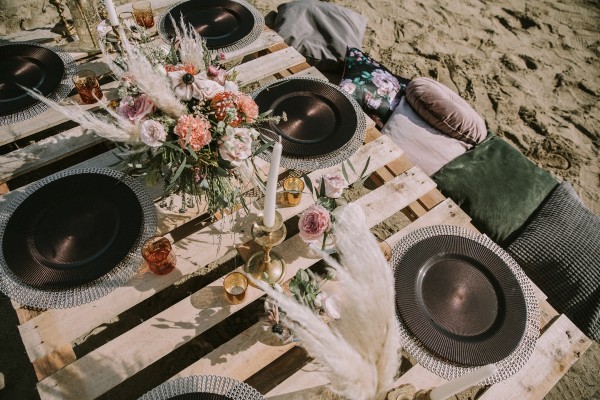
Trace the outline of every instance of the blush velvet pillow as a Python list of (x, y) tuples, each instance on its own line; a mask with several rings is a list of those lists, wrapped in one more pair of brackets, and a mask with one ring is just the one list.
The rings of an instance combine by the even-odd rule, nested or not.
[(398, 104), (400, 99), (409, 80), (394, 75), (384, 66), (357, 48), (349, 47), (346, 54), (344, 70), (340, 86), (344, 91), (355, 98), (369, 117), (374, 120), (378, 129), (382, 128), (387, 121)]
[(361, 47), (367, 23), (367, 18), (347, 8), (330, 3), (313, 0), (298, 0), (278, 6), (278, 12), (274, 24), (274, 28), (287, 44), (295, 48), (306, 57), (308, 62), (322, 70), (331, 71), (341, 71), (347, 46)]
[(402, 97), (397, 108), (393, 111), (392, 115), (381, 131), (383, 134), (387, 135), (402, 149), (409, 160), (414, 164), (418, 166), (427, 174), (431, 176), (450, 161), (459, 156), (473, 146), (445, 135), (424, 121), (410, 106), (404, 97)]
[(444, 134), (472, 145), (479, 143), (487, 137), (485, 122), (469, 104), (457, 94), (447, 87), (433, 79), (425, 77), (419, 77), (411, 81), (406, 88), (406, 96), (409, 103), (416, 112), (426, 121)]

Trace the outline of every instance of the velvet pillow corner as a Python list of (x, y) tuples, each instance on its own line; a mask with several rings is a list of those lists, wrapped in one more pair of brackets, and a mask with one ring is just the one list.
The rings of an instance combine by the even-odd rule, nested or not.
[(374, 120), (378, 129), (381, 129), (390, 117), (392, 113), (399, 103), (400, 98), (404, 93), (405, 88), (409, 80), (392, 74), (388, 69), (359, 49), (354, 47), (348, 47), (347, 49), (343, 74), (339, 86), (359, 103), (366, 114)]

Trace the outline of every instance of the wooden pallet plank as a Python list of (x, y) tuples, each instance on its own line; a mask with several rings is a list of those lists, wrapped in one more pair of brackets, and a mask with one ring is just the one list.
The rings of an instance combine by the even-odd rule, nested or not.
[[(190, 236), (176, 245), (182, 248), (191, 244), (204, 246), (205, 250), (201, 256), (189, 256), (192, 261), (187, 263), (179, 260), (177, 269), (170, 274), (159, 277), (146, 274), (135, 276), (128, 284), (118, 288), (108, 295), (89, 304), (67, 310), (49, 310), (20, 326), (19, 328), (27, 353), (32, 361), (75, 339), (177, 281), (183, 276), (193, 272), (198, 268), (225, 254), (230, 249), (250, 239), (249, 226), (239, 226), (237, 237), (230, 233), (230, 226), (221, 221)], [(402, 155), (401, 150), (394, 146), (389, 138), (383, 137), (362, 147), (350, 158), (356, 166), (363, 166), (369, 156), (373, 157), (369, 165), (369, 172)], [(311, 196), (303, 196), (301, 205), (291, 208), (283, 208), (279, 210), (287, 220), (311, 204), (312, 200)], [(309, 175), (314, 181), (325, 173), (335, 173), (340, 171), (339, 165), (330, 168), (313, 172)], [(221, 231), (221, 247), (214, 246), (215, 238), (219, 236)], [(358, 177), (349, 170), (349, 177), (353, 182)], [(188, 258), (182, 255), (180, 259)]]
[[(69, 118), (55, 110), (50, 109), (30, 119), (25, 123), (21, 122), (4, 126), (0, 131), (0, 146), (19, 140), (63, 123), (69, 121)], [(116, 90), (110, 90), (117, 87), (117, 81), (102, 85), (102, 90), (107, 100), (113, 100), (118, 97)], [(97, 104), (86, 105), (80, 104), (83, 109), (93, 111), (99, 108)], [(65, 102), (79, 102), (79, 96), (75, 95), (66, 99)], [(104, 73), (108, 73), (108, 67), (103, 64), (105, 67)], [(97, 69), (95, 73), (99, 73)]]
[(105, 140), (90, 131), (85, 131), (79, 126), (45, 139), (39, 142), (7, 154), (0, 157), (0, 182), (5, 182), (33, 171), (39, 168), (93, 146)]
[(479, 398), (483, 400), (503, 398), (520, 399), (541, 399), (552, 389), (565, 373), (578, 359), (580, 354), (586, 351), (592, 342), (565, 316), (561, 315), (544, 333), (538, 340), (534, 352), (524, 367), (509, 379), (492, 386)]
[[(62, 398), (93, 398), (103, 393), (234, 313), (262, 295), (262, 291), (253, 287), (249, 287), (244, 304), (230, 305), (223, 294), (221, 278), (157, 315), (149, 319), (115, 339), (62, 369), (51, 376), (38, 383), (38, 390), (42, 398), (55, 398), (58, 392)], [(413, 168), (354, 202), (363, 208), (367, 225), (372, 226), (385, 219), (412, 202), (421, 195), (428, 192), (434, 184), (419, 168)], [(276, 249), (287, 262), (288, 267), (286, 279), (291, 279), (300, 268), (307, 268), (318, 260), (297, 234)], [(197, 250), (188, 248), (188, 253), (195, 259), (198, 255)], [(140, 337), (157, 339), (149, 346), (148, 340), (140, 341)], [(109, 368), (111, 373), (103, 374), (104, 368)], [(187, 259), (179, 257), (178, 261), (189, 262)], [(89, 376), (98, 376), (98, 379), (90, 380)]]
[(305, 59), (298, 51), (291, 47), (287, 47), (283, 49), (243, 64), (235, 68), (239, 72), (238, 79), (242, 87), (243, 86), (292, 67), (298, 64), (305, 62)]

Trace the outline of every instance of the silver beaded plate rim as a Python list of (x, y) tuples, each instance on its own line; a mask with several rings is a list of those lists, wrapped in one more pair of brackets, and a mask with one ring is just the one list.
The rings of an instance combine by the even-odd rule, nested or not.
[[(250, 11), (254, 18), (254, 22), (252, 30), (243, 38), (234, 43), (224, 47), (216, 49), (211, 49), (211, 51), (221, 51), (225, 53), (236, 51), (248, 46), (259, 38), (263, 31), (265, 25), (264, 18), (260, 12), (250, 4), (243, 0), (231, 0), (238, 3)], [(191, 0), (184, 0), (175, 4), (168, 9), (160, 16), (158, 24), (158, 32), (160, 36), (165, 42), (170, 43), (169, 36), (165, 28), (166, 18), (173, 9), (181, 4), (193, 1)]]
[(166, 400), (179, 395), (191, 393), (201, 393), (216, 394), (226, 396), (234, 400), (264, 400), (264, 398), (258, 391), (247, 384), (230, 378), (213, 375), (203, 375), (201, 376), (191, 376), (168, 381), (160, 385), (143, 395), (139, 400)]
[[(74, 87), (72, 77), (77, 70), (77, 65), (69, 53), (59, 48), (40, 44), (35, 42), (27, 41), (22, 42), (13, 42), (0, 44), (0, 54), (3, 46), (20, 45), (30, 45), (45, 48), (52, 51), (58, 55), (62, 61), (64, 66), (64, 72), (61, 81), (53, 91), (46, 96), (51, 101), (58, 102), (66, 98)], [(0, 126), (5, 125), (12, 124), (32, 118), (48, 110), (49, 106), (39, 101), (18, 111), (4, 115), (0, 115)]]
[(116, 266), (101, 277), (89, 283), (69, 289), (55, 291), (43, 290), (25, 284), (14, 274), (7, 264), (2, 251), (0, 249), (0, 290), (13, 300), (25, 306), (40, 309), (57, 309), (74, 307), (91, 302), (104, 296), (125, 283), (138, 271), (142, 262), (141, 247), (146, 239), (156, 234), (157, 219), (155, 206), (147, 190), (141, 183), (122, 172), (106, 168), (84, 168), (66, 170), (52, 175), (31, 184), (8, 203), (0, 212), (0, 246), (3, 242), (4, 235), (9, 219), (24, 200), (34, 192), (49, 183), (68, 176), (90, 173), (106, 175), (118, 179), (127, 185), (135, 194), (142, 209), (142, 227), (140, 234), (126, 257)]
[[(522, 338), (513, 352), (502, 360), (496, 363), (497, 373), (483, 381), (479, 385), (491, 385), (507, 379), (521, 369), (529, 359), (534, 349), (540, 330), (540, 312), (538, 302), (532, 284), (524, 272), (510, 255), (487, 237), (462, 227), (447, 225), (436, 225), (418, 229), (410, 233), (394, 246), (390, 263), (394, 270), (407, 251), (419, 242), (428, 238), (441, 235), (450, 235), (461, 236), (472, 240), (490, 249), (504, 261), (516, 278), (524, 295), (527, 315), (525, 330)], [(403, 348), (420, 364), (432, 372), (448, 380), (456, 378), (480, 367), (465, 367), (443, 361), (431, 353), (415, 338), (410, 333), (399, 318), (397, 318), (400, 328), (400, 335)]]
[[(322, 79), (310, 77), (295, 77), (293, 76), (272, 82), (258, 89), (251, 94), (254, 99), (262, 91), (276, 84), (291, 80), (303, 80), (314, 81), (332, 87), (343, 95), (351, 104), (357, 117), (357, 125), (354, 133), (350, 140), (339, 148), (329, 153), (317, 156), (301, 157), (295, 157), (282, 154), (280, 163), (282, 167), (299, 171), (308, 172), (330, 167), (338, 164), (346, 160), (356, 152), (364, 142), (365, 138), (367, 125), (365, 115), (362, 109), (355, 99), (342, 90), (339, 86), (330, 83)], [(271, 162), (271, 153), (266, 151), (259, 154), (258, 156), (266, 161)], [(267, 110), (259, 110), (263, 112)]]

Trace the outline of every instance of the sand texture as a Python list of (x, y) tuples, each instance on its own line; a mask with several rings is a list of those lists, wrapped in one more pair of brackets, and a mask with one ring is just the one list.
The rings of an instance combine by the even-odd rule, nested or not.
[[(540, 0), (525, 3), (517, 0), (481, 1), (472, 0), (410, 1), (382, 0), (336, 0), (331, 2), (348, 7), (368, 17), (367, 31), (363, 43), (363, 49), (393, 72), (405, 77), (431, 76), (446, 85), (466, 99), (485, 120), (488, 127), (514, 145), (538, 165), (546, 169), (559, 179), (571, 182), (588, 207), (600, 215), (600, 2), (582, 0), (570, 1)], [(285, 2), (274, 0), (254, 0), (254, 4), (266, 14)]]

